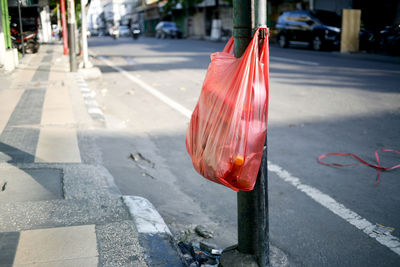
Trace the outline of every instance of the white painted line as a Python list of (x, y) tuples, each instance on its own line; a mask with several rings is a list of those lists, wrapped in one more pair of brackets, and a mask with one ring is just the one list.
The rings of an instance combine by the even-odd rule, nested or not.
[(293, 63), (305, 65), (315, 66), (319, 66), (320, 64), (316, 62), (307, 61), (297, 60), (285, 58), (280, 57), (270, 56), (270, 60), (275, 61), (285, 62), (289, 63)]
[(302, 184), (299, 178), (293, 176), (288, 172), (284, 170), (279, 166), (272, 163), (268, 161), (268, 170), (276, 174), (280, 178), (285, 181), (291, 184), (317, 202), (360, 230), (383, 245), (387, 247), (400, 256), (400, 240), (396, 237), (389, 234), (384, 235), (375, 233), (373, 230), (376, 226), (356, 213), (347, 208), (342, 204), (339, 203), (328, 195), (308, 185)]
[(139, 65), (140, 63), (129, 57), (125, 57), (126, 62), (130, 63), (132, 65)]
[(138, 78), (133, 76), (121, 68), (117, 66), (116, 67), (113, 63), (106, 59), (102, 57), (97, 57), (109, 66), (114, 69), (118, 71), (122, 74), (127, 78), (140, 86), (148, 92), (172, 108), (179, 112), (183, 115), (188, 118), (192, 118), (191, 117), (192, 112), (188, 109), (178, 103), (162, 93), (147, 84), (143, 81)]
[(131, 214), (134, 219), (138, 232), (148, 234), (159, 234), (165, 233), (171, 235), (171, 233), (168, 227), (160, 215), (151, 203), (146, 199), (141, 197), (135, 196), (123, 196), (123, 201), (128, 207)]

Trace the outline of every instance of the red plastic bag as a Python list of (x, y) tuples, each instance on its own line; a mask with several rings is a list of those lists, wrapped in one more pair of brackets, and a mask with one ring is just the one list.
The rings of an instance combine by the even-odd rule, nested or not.
[(267, 35), (259, 48), (259, 35), (258, 30), (241, 58), (235, 58), (233, 54), (233, 38), (228, 41), (223, 52), (213, 53), (198, 102), (192, 115), (186, 138), (186, 147), (196, 170), (207, 179), (226, 186), (236, 191), (240, 190), (249, 191), (253, 189), (257, 178), (257, 174), (260, 166), (267, 129), (269, 60), (268, 37)]

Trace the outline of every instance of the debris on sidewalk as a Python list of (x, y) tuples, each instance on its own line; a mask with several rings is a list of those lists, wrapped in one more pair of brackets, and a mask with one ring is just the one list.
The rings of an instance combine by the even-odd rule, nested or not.
[(132, 153), (130, 154), (130, 158), (137, 162), (142, 162), (140, 161), (144, 162), (143, 161), (145, 162), (153, 168), (155, 167), (155, 164), (145, 157), (139, 152), (137, 153)]
[(151, 175), (146, 172), (142, 172), (142, 176), (144, 177), (148, 176), (146, 177), (149, 177), (153, 179), (157, 179), (155, 177)]
[(200, 225), (199, 225), (195, 227), (195, 232), (200, 236), (206, 238), (211, 238), (213, 237), (213, 233), (204, 226)]
[(3, 182), (5, 183), (0, 183), (1, 189), (1, 191), (5, 191), (6, 189), (7, 182)]
[(219, 260), (222, 250), (216, 248), (215, 245), (212, 245), (202, 242), (199, 243), (195, 242), (188, 243), (180, 242), (179, 241), (178, 246), (183, 255), (186, 264), (190, 267), (210, 267), (214, 266), (217, 267), (219, 264)]

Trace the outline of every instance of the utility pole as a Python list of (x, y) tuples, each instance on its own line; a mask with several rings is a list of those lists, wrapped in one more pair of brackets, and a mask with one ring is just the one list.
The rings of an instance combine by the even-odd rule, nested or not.
[(60, 9), (60, 5), (58, 2), (56, 6), (57, 12), (57, 22), (58, 36), (59, 38), (61, 26), (61, 18)]
[(21, 13), (21, 0), (17, 0), (18, 6), (19, 21), (20, 29), (21, 42), (22, 48), (22, 54), (24, 58), (25, 55), (25, 47), (24, 40), (23, 29)]
[(82, 42), (83, 62), (83, 68), (88, 68), (92, 67), (92, 65), (89, 61), (88, 56), (88, 52), (87, 33), (86, 12), (86, 8), (85, 7), (87, 3), (87, 0), (81, 0), (81, 30)]
[(68, 14), (68, 33), (69, 39), (68, 37), (69, 50), (70, 66), (70, 70), (71, 72), (75, 72), (77, 71), (76, 50), (76, 46), (75, 48), (76, 42), (75, 30), (76, 24), (75, 11), (75, 7), (74, 0), (68, 0), (67, 4)]
[(63, 45), (64, 51), (64, 55), (68, 55), (68, 40), (67, 25), (66, 21), (65, 4), (65, 0), (60, 0), (61, 14), (62, 31)]
[[(231, 250), (222, 254), (221, 262), (224, 267), (233, 266), (254, 266), (265, 267), (270, 265), (269, 256), (269, 231), (268, 208), (268, 191), (267, 168), (267, 139), (266, 139), (261, 163), (255, 186), (252, 191), (239, 191), (237, 195), (238, 217), (238, 245)], [(233, 0), (233, 15), (234, 19), (233, 23), (234, 49), (235, 57), (241, 57), (251, 40), (253, 34), (258, 27), (266, 25), (267, 17), (267, 0)], [(265, 31), (261, 31), (261, 40), (266, 35)]]

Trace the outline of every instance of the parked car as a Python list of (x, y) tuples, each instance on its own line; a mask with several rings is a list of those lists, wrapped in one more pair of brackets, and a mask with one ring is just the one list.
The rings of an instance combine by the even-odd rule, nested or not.
[(278, 19), (276, 26), (278, 44), (283, 48), (287, 47), (291, 44), (307, 44), (311, 48), (317, 51), (324, 49), (336, 49), (340, 46), (341, 17), (334, 12), (319, 10), (312, 11), (302, 10), (296, 10), (294, 11), (284, 12)]
[(156, 31), (156, 38), (160, 38), (164, 39), (168, 37), (173, 38), (182, 38), (182, 32), (175, 22), (163, 21), (162, 21), (157, 24), (155, 29)]

